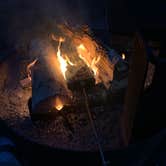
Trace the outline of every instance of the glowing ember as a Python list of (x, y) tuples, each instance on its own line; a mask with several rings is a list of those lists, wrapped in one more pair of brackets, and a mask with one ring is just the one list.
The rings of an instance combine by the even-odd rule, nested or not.
[(58, 97), (56, 97), (55, 104), (55, 108), (59, 111), (63, 108), (63, 104), (60, 98)]
[(126, 54), (122, 53), (122, 59), (125, 60), (125, 55)]

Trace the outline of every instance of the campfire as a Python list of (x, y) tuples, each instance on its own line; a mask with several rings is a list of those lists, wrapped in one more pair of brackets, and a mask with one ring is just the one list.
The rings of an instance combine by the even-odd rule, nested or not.
[(91, 35), (89, 30), (80, 28), (80, 29), (69, 28), (68, 26), (64, 25), (60, 25), (59, 28), (62, 35), (51, 34), (51, 39), (47, 41), (41, 40), (34, 41), (31, 45), (30, 54), (35, 54), (37, 58), (31, 63), (27, 67), (28, 78), (31, 82), (32, 79), (32, 114), (42, 114), (50, 112), (54, 112), (53, 110), (61, 111), (65, 106), (69, 106), (77, 107), (82, 105), (80, 104), (84, 104), (82, 95), (83, 93), (83, 89), (86, 89), (88, 99), (90, 103), (97, 103), (101, 100), (107, 100), (107, 93), (110, 87), (113, 76), (114, 67), (116, 60), (112, 62), (110, 61), (106, 52), (95, 39), (93, 39)]
[[(126, 78), (124, 70), (123, 58), (112, 53), (97, 40), (90, 31), (84, 28), (72, 28), (65, 25), (61, 25), (58, 32), (51, 33), (45, 38), (31, 39), (28, 45), (27, 59), (20, 59), (20, 66), (17, 73), (23, 73), (22, 77), (17, 77), (17, 88), (6, 93), (2, 92), (1, 97), (4, 97), (4, 101), (3, 109), (8, 105), (7, 111), (3, 112), (4, 117), (9, 115), (9, 120), (14, 121), (14, 126), (22, 135), (26, 135), (41, 144), (46, 144), (52, 147), (66, 149), (84, 151), (99, 151), (103, 159), (103, 151), (118, 148), (123, 144), (122, 138), (119, 134), (120, 126), (119, 118), (122, 111), (122, 99), (120, 83), (124, 84), (124, 77)], [(119, 91), (117, 94), (117, 82)], [(12, 73), (9, 78), (14, 75)]]
[[(53, 11), (48, 9), (53, 4), (48, 2), (48, 7), (43, 6), (44, 12), (42, 10), (41, 15), (36, 11), (42, 2), (36, 3), (36, 7), (28, 3), (28, 8), (35, 7), (34, 12), (26, 9), (26, 5), (17, 5), (24, 8), (25, 12), (12, 17), (12, 24), (9, 35), (12, 38), (9, 41), (9, 48), (13, 47), (9, 57), (4, 61), (0, 71), (2, 76), (0, 85), (1, 109), (1, 116), (18, 135), (33, 142), (53, 148), (79, 152), (83, 151), (100, 152), (103, 165), (107, 165), (103, 152), (123, 147), (125, 143), (123, 136), (123, 128), (121, 124), (123, 109), (125, 92), (127, 86), (128, 62), (129, 55), (127, 49), (121, 49), (111, 46), (118, 50), (111, 49), (105, 42), (111, 40), (108, 34), (108, 40), (104, 37), (110, 29), (108, 23), (108, 18), (104, 16), (96, 19), (100, 15), (94, 6), (95, 11), (86, 12), (90, 9), (85, 3), (85, 12), (78, 9), (76, 4), (70, 6), (66, 5), (67, 10), (60, 5), (62, 1), (57, 1), (53, 7)], [(98, 6), (104, 14), (108, 14), (107, 10), (103, 9), (104, 2), (102, 6)], [(27, 20), (28, 26), (22, 23), (22, 17)], [(74, 13), (78, 14), (74, 17), (70, 8), (74, 8)], [(82, 17), (85, 14), (88, 19), (78, 17), (79, 13)], [(90, 26), (77, 27), (85, 23)], [(70, 25), (65, 23), (64, 19), (70, 22)], [(12, 35), (13, 30), (19, 32)], [(51, 13), (47, 16), (47, 9)], [(93, 28), (94, 35), (89, 27)], [(64, 24), (57, 26), (58, 22)], [(102, 41), (96, 38), (100, 36)], [(18, 22), (16, 25), (14, 17)], [(5, 39), (8, 45), (8, 38)], [(89, 5), (93, 8), (93, 3)], [(55, 25), (52, 21), (55, 20)]]
[[(102, 103), (102, 107), (106, 103), (108, 96), (109, 92), (110, 84), (113, 79), (114, 66), (116, 62), (114, 59), (114, 63), (110, 61), (105, 50), (92, 38), (88, 30), (80, 29), (79, 30), (70, 28), (68, 26), (60, 25), (59, 28), (64, 36), (53, 34), (52, 33), (50, 41), (37, 41), (31, 45), (31, 54), (38, 54), (37, 58), (32, 63), (28, 65), (27, 69), (28, 75), (29, 80), (32, 80), (32, 98), (30, 104), (30, 111), (32, 120), (44, 119), (53, 115), (58, 116), (58, 111), (63, 116), (67, 124), (68, 128), (70, 128), (70, 124), (65, 114), (65, 109), (70, 107), (73, 109), (75, 106), (75, 113), (79, 114), (77, 110), (79, 107), (83, 107), (84, 113), (88, 115), (90, 125), (95, 137), (96, 143), (99, 149), (103, 164), (106, 165), (106, 162), (104, 158), (104, 154), (100, 143), (98, 133), (95, 125), (93, 120), (93, 116), (90, 109), (90, 103), (93, 107), (97, 105), (93, 103)], [(98, 92), (98, 96), (94, 95)]]
[[(8, 78), (12, 78), (8, 82), (15, 80), (17, 86), (13, 89), (8, 89), (8, 94), (1, 87), (1, 105), (4, 110), (1, 114), (9, 123), (14, 128), (22, 135), (41, 144), (49, 145), (51, 148), (66, 149), (74, 151), (100, 151), (102, 162), (105, 163), (104, 151), (119, 148), (124, 145), (123, 140), (119, 133), (121, 132), (120, 119), (123, 107), (123, 97), (126, 77), (125, 70), (125, 62), (127, 58), (123, 60), (122, 54), (115, 54), (97, 40), (90, 31), (84, 28), (72, 28), (62, 24), (57, 32), (51, 33), (43, 38), (32, 38), (27, 44), (27, 51), (24, 57), (16, 55), (19, 59), (10, 59), (16, 66), (8, 64), (8, 71), (12, 70), (17, 67), (16, 73), (21, 77), (14, 76), (15, 74), (8, 72)], [(126, 58), (128, 56), (125, 51)], [(3, 85), (6, 85), (5, 80)]]

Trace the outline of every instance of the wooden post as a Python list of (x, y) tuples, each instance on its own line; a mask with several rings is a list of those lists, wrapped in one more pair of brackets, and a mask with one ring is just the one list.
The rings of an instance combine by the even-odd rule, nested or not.
[(129, 142), (130, 138), (132, 134), (131, 132), (133, 127), (133, 121), (135, 116), (136, 110), (137, 112), (140, 96), (143, 89), (144, 84), (145, 72), (146, 74), (147, 57), (145, 47), (143, 40), (140, 35), (141, 34), (136, 33), (134, 41), (134, 53), (132, 59), (131, 65), (130, 66), (128, 82), (128, 86), (125, 98), (124, 111), (122, 115), (122, 122), (123, 134), (125, 141), (126, 146)]

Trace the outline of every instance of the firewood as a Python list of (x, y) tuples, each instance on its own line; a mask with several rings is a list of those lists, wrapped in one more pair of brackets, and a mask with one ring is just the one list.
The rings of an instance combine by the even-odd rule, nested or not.
[(33, 56), (37, 56), (38, 60), (32, 69), (32, 106), (31, 115), (51, 114), (51, 110), (55, 107), (56, 102), (56, 98), (59, 97), (62, 101), (62, 103), (65, 103), (69, 98), (69, 93), (66, 86), (65, 81), (60, 71), (58, 62), (56, 56), (55, 51), (53, 47), (49, 42), (41, 40), (42, 41), (39, 40), (32, 43), (30, 47), (30, 52)]
[(89, 89), (90, 88), (95, 86), (95, 79), (94, 79), (92, 71), (87, 67), (85, 66), (83, 67), (79, 70), (78, 70), (76, 74), (68, 80), (67, 85), (68, 83), (68, 88), (73, 91), (80, 90), (83, 88)]

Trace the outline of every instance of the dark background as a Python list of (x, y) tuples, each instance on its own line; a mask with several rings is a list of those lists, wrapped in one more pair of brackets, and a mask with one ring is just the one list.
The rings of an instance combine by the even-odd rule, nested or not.
[(107, 29), (109, 27), (110, 33), (130, 33), (137, 30), (143, 29), (147, 29), (153, 31), (161, 31), (163, 32), (166, 28), (166, 1), (164, 0), (153, 1), (149, 0), (141, 0), (137, 1), (129, 0), (106, 0), (102, 1), (98, 0), (58, 0), (34, 0), (36, 1), (28, 0), (0, 0), (0, 40), (1, 46), (5, 41), (8, 43), (15, 41), (20, 36), (30, 33), (37, 27), (42, 29), (44, 23), (51, 24), (56, 24), (56, 22), (61, 20), (71, 19), (73, 23), (88, 23), (91, 27)]

